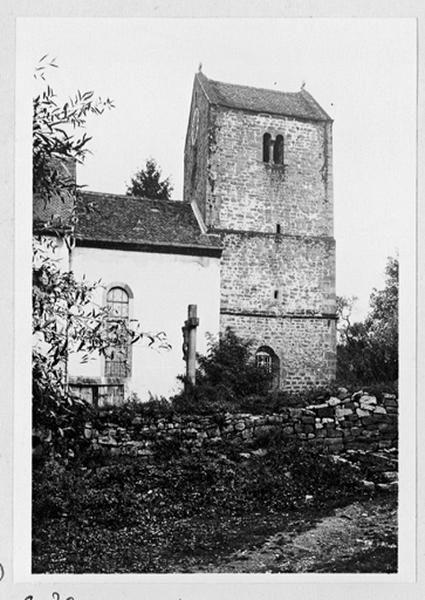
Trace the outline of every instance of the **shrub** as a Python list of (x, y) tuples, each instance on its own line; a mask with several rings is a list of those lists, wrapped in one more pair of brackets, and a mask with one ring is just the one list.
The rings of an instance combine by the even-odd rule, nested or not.
[(199, 366), (196, 377), (197, 382), (195, 386), (186, 385), (186, 391), (174, 399), (174, 404), (181, 405), (185, 402), (200, 401), (205, 404), (218, 405), (224, 408), (238, 402), (244, 397), (254, 394), (268, 394), (272, 381), (272, 375), (263, 368), (256, 365), (250, 348), (252, 343), (241, 340), (231, 329), (227, 328), (217, 341), (210, 340), (209, 348), (206, 355), (197, 357)]

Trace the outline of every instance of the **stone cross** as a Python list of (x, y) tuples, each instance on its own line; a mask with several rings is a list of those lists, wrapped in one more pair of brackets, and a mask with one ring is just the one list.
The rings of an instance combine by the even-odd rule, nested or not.
[(199, 324), (199, 318), (197, 318), (197, 305), (192, 304), (188, 306), (188, 318), (182, 328), (183, 336), (183, 358), (186, 363), (186, 375), (187, 381), (194, 385), (196, 381), (196, 329)]

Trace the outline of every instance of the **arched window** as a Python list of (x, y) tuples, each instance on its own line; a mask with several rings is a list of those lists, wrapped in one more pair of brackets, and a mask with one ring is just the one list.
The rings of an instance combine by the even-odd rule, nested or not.
[(273, 146), (273, 161), (274, 163), (279, 165), (283, 165), (284, 153), (283, 136), (281, 135), (277, 135)]
[(266, 346), (261, 346), (257, 351), (255, 357), (255, 361), (257, 366), (265, 369), (268, 373), (272, 374), (272, 386), (275, 388), (279, 387), (280, 371), (280, 362), (278, 357), (275, 353), (270, 347)]
[(269, 162), (270, 160), (270, 154), (271, 136), (268, 132), (263, 135), (263, 162)]
[(128, 377), (130, 374), (130, 349), (128, 329), (129, 315), (130, 295), (124, 287), (118, 286), (114, 286), (109, 288), (106, 295), (106, 305), (108, 309), (108, 329), (110, 340), (110, 346), (105, 352), (105, 377)]

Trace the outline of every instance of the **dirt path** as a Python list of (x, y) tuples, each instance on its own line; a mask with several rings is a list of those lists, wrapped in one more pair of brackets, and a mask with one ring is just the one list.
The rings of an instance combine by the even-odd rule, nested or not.
[(296, 530), (276, 533), (267, 538), (263, 543), (254, 548), (235, 551), (217, 565), (209, 565), (209, 571), (218, 572), (288, 572), (393, 572), (397, 570), (397, 511), (395, 498), (387, 497), (378, 501), (359, 501), (342, 508), (335, 509), (332, 515), (324, 517), (302, 533)]

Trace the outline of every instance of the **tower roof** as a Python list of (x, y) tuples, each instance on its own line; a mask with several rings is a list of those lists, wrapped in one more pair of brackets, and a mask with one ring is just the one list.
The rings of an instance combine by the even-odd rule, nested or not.
[(234, 109), (273, 114), (311, 120), (332, 121), (331, 117), (323, 110), (310, 93), (303, 89), (297, 92), (286, 92), (226, 83), (208, 79), (202, 72), (198, 72), (195, 76), (210, 103)]

